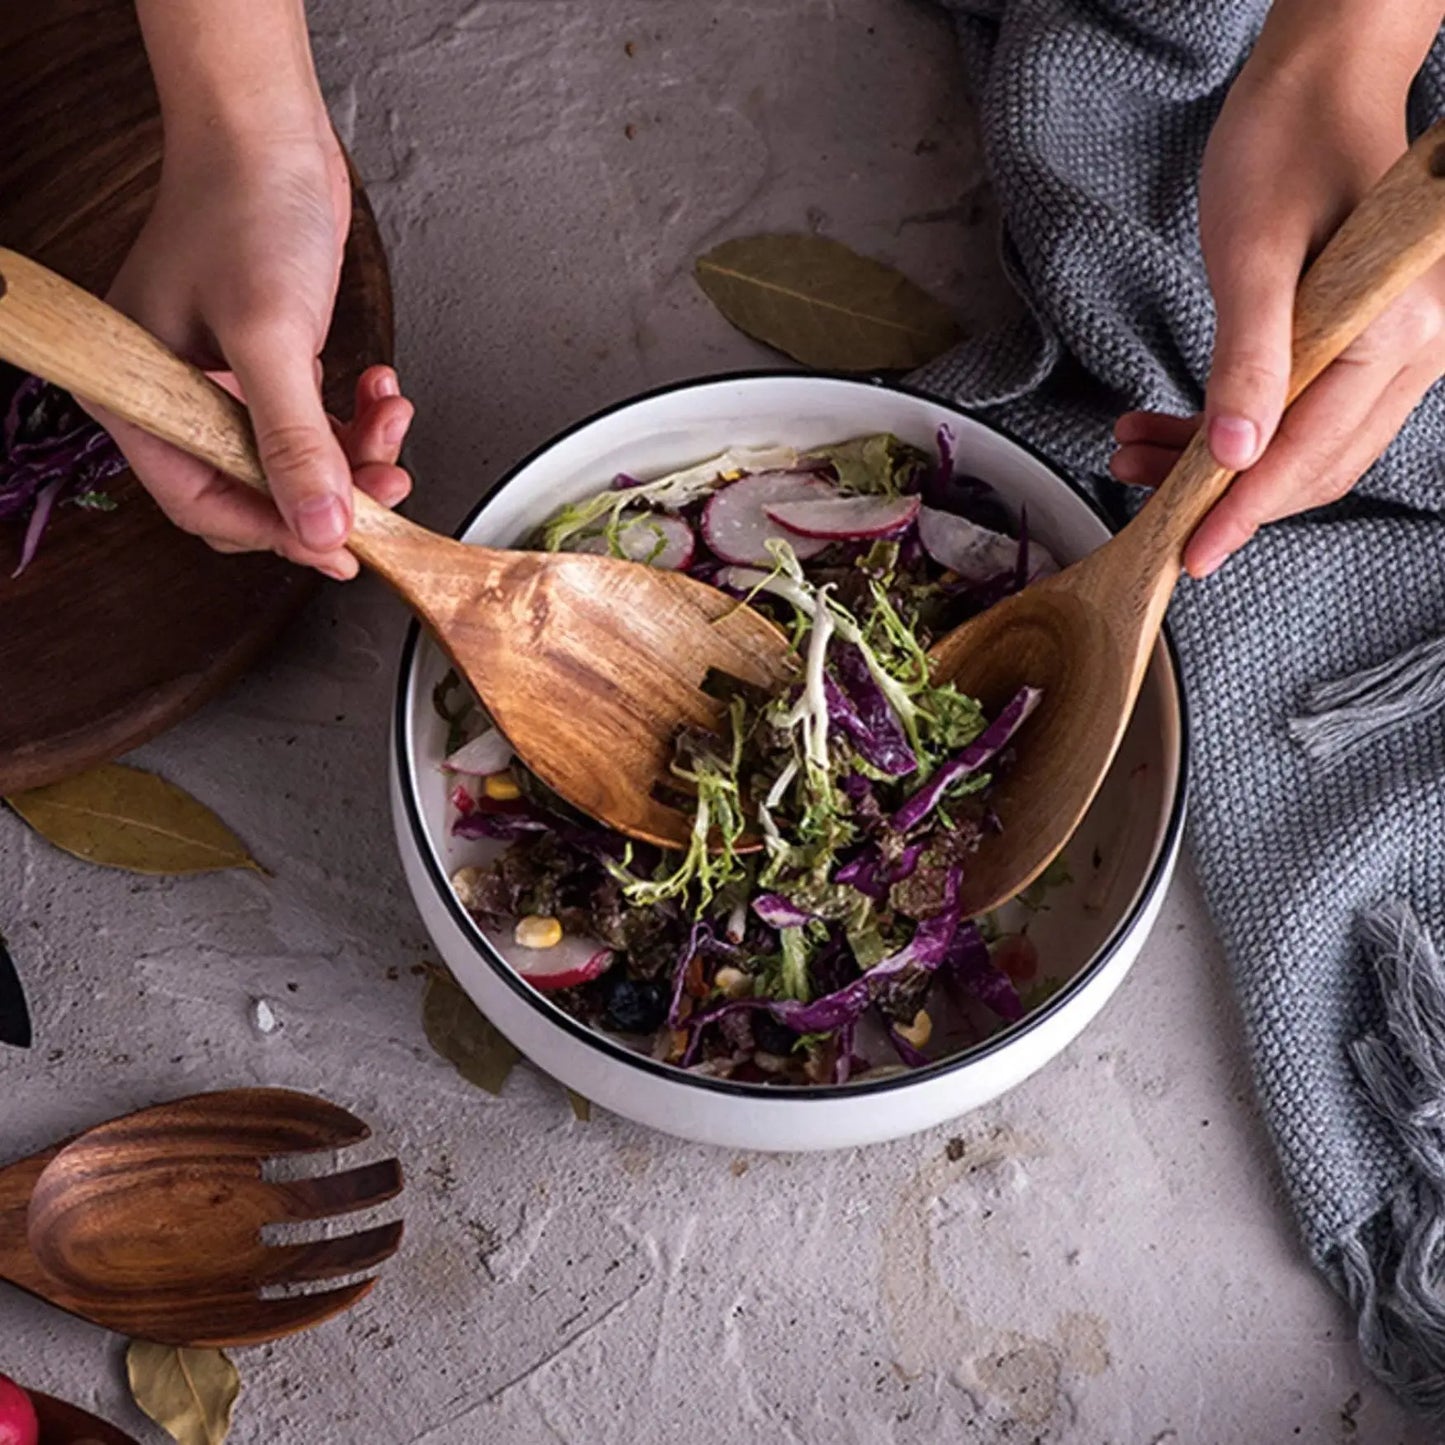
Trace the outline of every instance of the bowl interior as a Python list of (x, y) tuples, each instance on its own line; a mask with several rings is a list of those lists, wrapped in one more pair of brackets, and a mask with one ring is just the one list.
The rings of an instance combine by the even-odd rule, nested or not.
[[(942, 423), (953, 431), (958, 467), (991, 482), (1015, 517), (1026, 507), (1029, 529), (1063, 564), (1078, 559), (1105, 541), (1109, 530), (1083, 498), (1029, 451), (946, 405), (887, 387), (827, 377), (788, 375), (730, 378), (682, 386), (623, 405), (572, 430), (527, 461), (497, 488), (457, 534), (468, 542), (514, 545), (554, 508), (604, 488), (619, 471), (646, 478), (700, 461), (731, 447), (785, 444), (803, 448), (884, 430), (930, 450)], [(1026, 924), (1039, 956), (1039, 975), (1019, 988), (1031, 1009), (1089, 967), (1126, 923), (1160, 863), (1181, 782), (1182, 725), (1177, 678), (1167, 649), (1161, 641), (1115, 763), (1092, 808), (1064, 854), (1070, 880), (1048, 890), (1036, 911), (1013, 903), (999, 917), (1005, 928)], [(463, 864), (479, 862), (496, 852), (499, 845), (455, 839), (449, 834), (448, 781), (438, 766), (445, 753), (446, 727), (433, 710), (430, 694), (448, 666), (438, 649), (423, 638), (402, 681), (401, 778), (418, 811), (438, 888)], [(515, 949), (509, 937), (476, 927), (476, 954), (459, 973), (459, 981), (476, 996), (478, 975), (499, 965), (483, 945), (484, 937), (504, 961)], [(554, 1010), (544, 995), (529, 992), (543, 1011)]]

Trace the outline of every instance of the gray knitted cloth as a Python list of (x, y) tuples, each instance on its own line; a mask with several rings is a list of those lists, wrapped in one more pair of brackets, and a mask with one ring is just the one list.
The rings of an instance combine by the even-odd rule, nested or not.
[[(1368, 1364), (1417, 1408), (1445, 1410), (1445, 990), (1430, 936), (1445, 937), (1445, 647), (1428, 645), (1445, 627), (1445, 402), (1437, 387), (1347, 504), (1269, 528), (1207, 584), (1184, 583), (1172, 613), (1193, 714), (1192, 844), (1211, 910), (1233, 970), (1260, 1096), (1310, 1256), (1353, 1304)], [(1005, 333), (981, 337), (924, 371), (922, 385), (966, 404), (1030, 442), (1117, 508), (1128, 505), (1106, 473), (1113, 419), (1132, 406), (1189, 414), (1200, 406), (1211, 353), (1213, 310), (1197, 237), (1197, 179), (1203, 146), (1220, 105), (1264, 18), (1265, 0), (944, 0), (955, 15), (1005, 225), (1004, 257), (1032, 315)], [(1445, 55), (1438, 46), (1414, 87), (1412, 131), (1445, 111)]]

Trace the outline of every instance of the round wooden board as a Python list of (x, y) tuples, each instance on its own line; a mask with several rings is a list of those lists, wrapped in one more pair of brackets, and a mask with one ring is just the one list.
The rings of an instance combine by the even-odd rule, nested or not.
[[(261, 655), (313, 589), (313, 576), (269, 556), (223, 557), (171, 526), (129, 474), (109, 489), (120, 504), (112, 513), (59, 507), (36, 559), (18, 580), (8, 577), (18, 558), (22, 527), (0, 523), (0, 795), (44, 784), (93, 766), (151, 738), (218, 693)], [(161, 164), (161, 122), (131, 0), (48, 0), (0, 6), (0, 243), (34, 257), (91, 290), (103, 293), (147, 213)], [(324, 357), (328, 407), (349, 415), (355, 378), (368, 365), (393, 359), (391, 293), (384, 251), (366, 197), (358, 185), (335, 319)]]

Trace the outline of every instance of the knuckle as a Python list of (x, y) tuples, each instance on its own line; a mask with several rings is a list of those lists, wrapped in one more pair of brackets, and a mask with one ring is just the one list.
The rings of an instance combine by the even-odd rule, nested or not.
[(1401, 356), (1425, 350), (1438, 339), (1445, 328), (1445, 314), (1439, 301), (1424, 294), (1409, 294), (1389, 308), (1347, 348), (1344, 359), (1367, 364), (1396, 362)]
[(312, 475), (324, 465), (329, 455), (327, 434), (307, 424), (285, 424), (263, 428), (257, 432), (257, 447), (267, 477), (283, 484)]
[(1256, 350), (1226, 351), (1216, 368), (1211, 379), (1217, 386), (1226, 388), (1233, 394), (1257, 395), (1282, 389), (1287, 383), (1287, 373), (1279, 360), (1272, 355)]
[(1423, 350), (1438, 338), (1445, 322), (1440, 303), (1432, 297), (1422, 296), (1411, 298), (1403, 308), (1400, 321), (1402, 344), (1412, 350)]
[(1311, 477), (1301, 486), (1296, 494), (1299, 505), (1292, 510), (1304, 510), (1328, 505), (1343, 498), (1352, 488), (1355, 478), (1348, 473), (1337, 469), (1330, 469)]

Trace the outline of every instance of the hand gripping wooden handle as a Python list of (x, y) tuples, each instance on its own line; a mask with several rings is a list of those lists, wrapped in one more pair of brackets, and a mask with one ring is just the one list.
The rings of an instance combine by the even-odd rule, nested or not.
[[(233, 478), (264, 493), (267, 486), (248, 412), (242, 403), (128, 317), (47, 268), (11, 250), (0, 248), (0, 357), (170, 443)], [(418, 529), (353, 488), (354, 526), (349, 549), (394, 581), (401, 573), (387, 540), (414, 536)]]
[[(1291, 403), (1399, 296), (1445, 257), (1445, 120), (1428, 129), (1365, 196), (1332, 237), (1300, 282), (1295, 305), (1291, 370), (1287, 402)], [(1201, 427), (1149, 504), (1116, 541), (1121, 547), (1138, 548), (1136, 564), (1161, 610), (1179, 577), (1185, 545), (1206, 514), (1223, 496), (1236, 473), (1215, 463)]]

